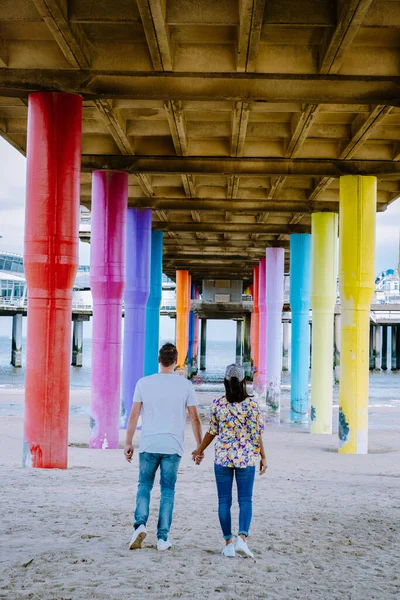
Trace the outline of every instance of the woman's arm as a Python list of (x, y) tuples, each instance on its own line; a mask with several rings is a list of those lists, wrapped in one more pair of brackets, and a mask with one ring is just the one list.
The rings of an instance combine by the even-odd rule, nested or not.
[(260, 433), (260, 456), (261, 460), (260, 465), (260, 475), (264, 474), (266, 472), (267, 468), (267, 461), (266, 457), (265, 452), (262, 435)]
[(215, 435), (208, 432), (204, 435), (204, 437), (201, 443), (192, 453), (192, 460), (196, 462), (196, 464), (200, 464), (201, 461), (204, 457), (204, 452), (206, 448), (210, 445), (216, 436), (217, 435)]

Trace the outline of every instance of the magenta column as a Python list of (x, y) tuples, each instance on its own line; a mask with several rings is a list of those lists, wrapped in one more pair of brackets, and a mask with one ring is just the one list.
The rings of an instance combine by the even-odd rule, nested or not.
[(120, 378), (121, 364), (121, 341), (122, 301), (125, 282), (125, 249), (128, 184), (128, 173), (116, 171), (94, 171), (92, 177), (92, 222), (91, 245), (91, 266), (90, 279), (93, 303), (92, 363), (91, 425), (90, 448), (114, 449), (119, 447)]
[(282, 314), (284, 298), (284, 248), (266, 248), (266, 299), (267, 321), (267, 330), (266, 341), (267, 347), (266, 354), (268, 358), (266, 365), (266, 399), (267, 409), (276, 414), (276, 424), (279, 424), (280, 397), (282, 362)]
[(133, 209), (128, 209), (126, 240), (126, 285), (124, 297), (125, 303), (123, 362), (122, 404), (121, 427), (126, 428), (132, 406), (134, 393), (137, 381), (144, 376), (146, 325), (146, 311), (150, 288), (151, 237), (152, 221), (152, 211), (148, 209)]
[(266, 396), (266, 375), (267, 353), (266, 336), (267, 338), (267, 323), (266, 290), (266, 258), (261, 258), (259, 262), (259, 296), (258, 300), (259, 308), (259, 357), (258, 374), (256, 386), (256, 393), (258, 400), (265, 402)]

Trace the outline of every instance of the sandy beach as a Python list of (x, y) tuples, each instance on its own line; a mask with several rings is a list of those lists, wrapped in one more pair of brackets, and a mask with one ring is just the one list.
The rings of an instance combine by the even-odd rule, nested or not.
[[(26, 470), (21, 468), (22, 406), (23, 390), (0, 390), (0, 405), (12, 404), (15, 410), (2, 412), (0, 420), (0, 460), (2, 488), (2, 529), (0, 553), (0, 598), (46, 600), (102, 600), (125, 599), (168, 600), (174, 598), (201, 600), (219, 598), (225, 600), (253, 599), (380, 600), (400, 597), (400, 431), (373, 429), (370, 434), (370, 454), (366, 456), (347, 456), (337, 455), (337, 436), (311, 436), (303, 429), (267, 426), (265, 438), (269, 462), (268, 474), (257, 478), (254, 499), (254, 516), (249, 544), (257, 560), (221, 557), (222, 539), (218, 523), (215, 485), (212, 470), (213, 455), (211, 450), (199, 468), (190, 461), (190, 451), (194, 445), (189, 425), (186, 437), (186, 454), (182, 460), (176, 495), (176, 505), (171, 538), (175, 547), (163, 555), (155, 550), (155, 530), (159, 492), (155, 486), (148, 536), (141, 551), (128, 551), (137, 476), (137, 454), (130, 466), (124, 459), (122, 450), (93, 451), (87, 448), (88, 418), (78, 410), (72, 413), (70, 423), (69, 470)], [(72, 391), (71, 405), (86, 405), (89, 391)], [(399, 421), (399, 408), (382, 409), (391, 421)], [(207, 412), (205, 407), (200, 411), (206, 424)]]

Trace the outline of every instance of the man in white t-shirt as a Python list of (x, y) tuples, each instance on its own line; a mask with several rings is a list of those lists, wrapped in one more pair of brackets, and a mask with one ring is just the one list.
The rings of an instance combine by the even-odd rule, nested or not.
[(180, 462), (184, 449), (184, 435), (186, 411), (188, 411), (197, 445), (201, 445), (202, 431), (197, 409), (197, 401), (193, 384), (183, 377), (174, 373), (177, 363), (178, 355), (176, 347), (172, 344), (165, 344), (159, 351), (160, 372), (156, 374), (140, 379), (136, 385), (131, 413), (128, 421), (124, 453), (127, 461), (131, 462), (134, 452), (132, 442), (140, 414), (142, 411), (142, 430), (139, 448), (139, 478), (134, 517), (134, 531), (129, 545), (129, 549), (139, 549), (147, 534), (146, 525), (149, 514), (150, 496), (157, 470), (160, 466), (160, 478), (161, 494), (157, 535), (157, 550), (168, 550), (172, 545), (168, 539), (173, 513), (175, 486)]

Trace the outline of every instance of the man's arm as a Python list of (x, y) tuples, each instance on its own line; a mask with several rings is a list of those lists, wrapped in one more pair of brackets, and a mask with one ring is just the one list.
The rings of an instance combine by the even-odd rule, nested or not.
[(200, 420), (198, 415), (197, 406), (188, 406), (188, 411), (193, 431), (197, 445), (198, 446), (200, 445), (202, 438), (202, 428)]
[(133, 402), (127, 426), (124, 454), (127, 461), (131, 462), (134, 452), (132, 443), (133, 439), (136, 429), (142, 406), (142, 402)]

